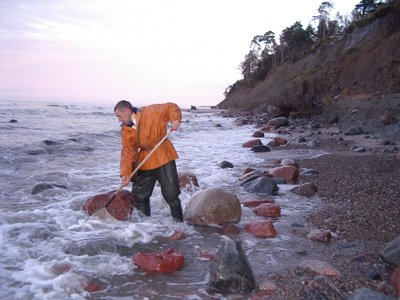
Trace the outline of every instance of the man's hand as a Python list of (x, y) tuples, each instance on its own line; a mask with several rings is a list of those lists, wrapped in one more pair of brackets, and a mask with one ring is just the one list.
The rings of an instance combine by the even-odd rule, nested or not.
[(180, 126), (180, 122), (177, 120), (173, 120), (172, 122), (171, 120), (171, 125), (174, 130), (177, 130)]
[(123, 186), (127, 186), (130, 182), (129, 176), (121, 176), (121, 182)]

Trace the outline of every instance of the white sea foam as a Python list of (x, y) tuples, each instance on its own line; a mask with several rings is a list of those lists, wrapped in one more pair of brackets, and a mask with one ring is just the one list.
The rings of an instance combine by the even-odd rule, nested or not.
[[(120, 144), (119, 129), (111, 107), (97, 107), (73, 105), (61, 105), (2, 103), (0, 109), (2, 117), (0, 135), (0, 284), (0, 299), (84, 299), (87, 295), (83, 288), (94, 278), (106, 284), (100, 296), (109, 299), (132, 299), (132, 290), (138, 298), (143, 299), (149, 294), (163, 296), (162, 288), (172, 295), (175, 288), (201, 284), (205, 285), (208, 280), (208, 260), (200, 259), (198, 252), (204, 249), (217, 250), (224, 239), (214, 232), (219, 228), (200, 229), (173, 221), (168, 206), (163, 199), (159, 187), (155, 188), (151, 201), (152, 217), (144, 219), (134, 213), (130, 221), (103, 220), (95, 216), (88, 219), (81, 207), (85, 200), (94, 195), (117, 189), (119, 185), (119, 170)], [(240, 145), (251, 139), (255, 129), (252, 125), (235, 126), (232, 119), (222, 117), (213, 113), (205, 113), (202, 109), (201, 113), (184, 112), (181, 128), (170, 136), (179, 154), (177, 165), (179, 172), (192, 172), (197, 176), (200, 187), (190, 190), (183, 189), (180, 197), (184, 208), (198, 191), (213, 187), (221, 187), (233, 192), (240, 191), (237, 179), (248, 165), (264, 162), (265, 155), (255, 154)], [(162, 276), (146, 280), (141, 270), (132, 263), (131, 256), (142, 250), (159, 251), (172, 246), (185, 254), (185, 266), (183, 271), (165, 281)], [(302, 204), (292, 206), (290, 196), (282, 196), (281, 203), (286, 214), (293, 214)], [(169, 238), (176, 230), (183, 231), (189, 236), (186, 240), (170, 243)], [(56, 185), (35, 195), (31, 194), (34, 186), (41, 183), (50, 183)], [(64, 263), (70, 266), (64, 273), (58, 274), (51, 271), (54, 265)], [(260, 246), (259, 240), (249, 237), (245, 244), (246, 250)], [(220, 169), (219, 164), (223, 161), (230, 161), (235, 168)], [(243, 220), (248, 220), (253, 210), (243, 207)], [(105, 249), (97, 252), (91, 248), (97, 245)], [(190, 299), (196, 299), (203, 294), (191, 294)], [(267, 136), (261, 140), (266, 144), (272, 136)], [(274, 265), (274, 257), (269, 257), (269, 264)], [(8, 123), (12, 119), (17, 119), (18, 123)], [(199, 292), (206, 286), (199, 286)], [(289, 193), (283, 188), (282, 194)]]

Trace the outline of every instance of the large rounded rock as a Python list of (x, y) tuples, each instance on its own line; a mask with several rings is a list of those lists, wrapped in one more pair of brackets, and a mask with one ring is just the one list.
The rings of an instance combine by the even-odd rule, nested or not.
[(131, 215), (134, 208), (133, 199), (131, 192), (126, 190), (123, 190), (116, 194), (116, 191), (112, 191), (104, 194), (99, 194), (87, 199), (85, 203), (82, 208), (90, 215), (91, 215), (99, 211), (100, 209), (105, 208), (105, 206), (114, 196), (114, 198), (106, 208), (109, 214), (110, 214), (115, 218), (119, 220), (125, 220), (129, 219)]
[(284, 117), (275, 117), (277, 118), (270, 119), (267, 123), (268, 126), (274, 126), (276, 128), (283, 126), (287, 126), (289, 125), (289, 121), (288, 118)]
[(197, 225), (220, 224), (239, 221), (241, 217), (241, 205), (239, 200), (236, 195), (225, 191), (219, 188), (214, 188), (205, 190), (198, 193), (192, 198), (185, 210), (185, 219), (191, 224)]
[(299, 176), (299, 169), (294, 166), (288, 165), (284, 165), (286, 166), (281, 166), (273, 168), (269, 171), (269, 174), (273, 177), (278, 177), (283, 178), (288, 181), (291, 182), (296, 180)]
[(290, 191), (296, 194), (307, 197), (311, 197), (315, 195), (318, 190), (315, 184), (311, 183), (305, 183), (291, 189)]

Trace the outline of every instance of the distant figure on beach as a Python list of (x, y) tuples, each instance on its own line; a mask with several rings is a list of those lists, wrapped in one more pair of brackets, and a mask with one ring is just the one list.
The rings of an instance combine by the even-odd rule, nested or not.
[[(182, 118), (181, 109), (174, 103), (155, 104), (139, 108), (135, 107), (128, 101), (122, 100), (117, 103), (114, 108), (114, 112), (116, 116), (121, 123), (121, 137), (122, 145), (120, 165), (120, 173), (122, 184), (125, 186), (129, 184), (129, 178), (135, 167), (140, 164), (143, 160), (163, 138), (167, 131), (168, 122), (175, 131), (179, 128)], [(171, 214), (174, 220), (182, 222), (183, 218), (181, 203), (179, 198), (180, 192), (179, 180), (175, 160), (179, 157), (171, 141), (166, 139), (154, 152), (146, 161), (137, 173), (133, 178), (132, 192), (134, 199), (134, 204), (137, 209), (146, 216), (151, 216), (150, 203), (150, 197), (154, 189), (156, 181), (160, 182), (162, 194), (165, 200), (170, 205)]]

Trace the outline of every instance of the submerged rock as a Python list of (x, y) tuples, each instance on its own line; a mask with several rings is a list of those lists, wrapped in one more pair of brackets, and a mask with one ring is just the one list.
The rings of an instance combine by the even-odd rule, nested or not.
[(91, 215), (97, 212), (101, 209), (105, 208), (105, 205), (112, 199), (113, 199), (106, 208), (109, 213), (115, 218), (119, 220), (125, 220), (129, 219), (131, 215), (134, 208), (132, 192), (122, 189), (117, 195), (115, 190), (104, 194), (99, 194), (87, 199), (82, 208), (90, 215)]
[(262, 204), (267, 203), (274, 203), (274, 200), (268, 199), (258, 199), (256, 200), (246, 200), (242, 202), (243, 206), (248, 207), (256, 207)]
[(33, 189), (32, 190), (31, 195), (33, 195), (41, 192), (45, 190), (54, 188), (55, 187), (60, 188), (67, 189), (66, 186), (57, 184), (45, 183), (41, 183), (36, 185), (35, 185)]
[(231, 162), (227, 161), (222, 161), (219, 165), (220, 168), (224, 169), (229, 168), (233, 168), (234, 166)]
[(280, 217), (281, 213), (281, 209), (280, 206), (274, 203), (264, 203), (260, 205), (253, 210), (256, 215), (267, 217), (274, 217), (272, 218)]
[(136, 265), (147, 271), (153, 272), (170, 273), (182, 269), (184, 262), (184, 256), (175, 249), (167, 249), (166, 251), (153, 253), (143, 253), (145, 252), (138, 253), (132, 257), (132, 262)]
[(311, 280), (307, 285), (305, 297), (302, 299), (307, 300), (321, 299), (338, 300), (344, 300), (345, 298), (337, 287), (327, 277), (323, 276), (318, 276)]
[(244, 226), (245, 230), (257, 237), (264, 238), (272, 237), (271, 238), (278, 236), (276, 230), (273, 225), (273, 222), (270, 220), (254, 220)]
[(79, 256), (84, 255), (92, 256), (101, 254), (106, 252), (113, 253), (117, 253), (118, 249), (116, 245), (109, 240), (105, 239), (93, 239), (89, 240), (85, 240), (75, 241), (71, 243), (71, 244), (64, 248), (65, 253)]
[(317, 273), (321, 275), (332, 276), (337, 276), (341, 275), (341, 272), (337, 269), (329, 264), (328, 262), (319, 260), (315, 260), (309, 259), (310, 260), (305, 260), (300, 263), (299, 267), (304, 269), (308, 269)]

